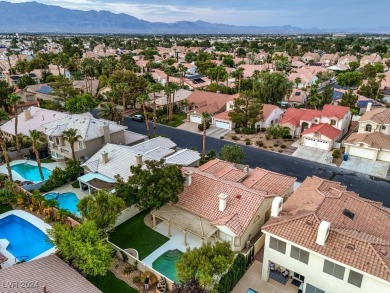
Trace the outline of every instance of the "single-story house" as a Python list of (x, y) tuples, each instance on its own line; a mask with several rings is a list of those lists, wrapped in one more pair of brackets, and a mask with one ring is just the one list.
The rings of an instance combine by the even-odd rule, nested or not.
[(301, 133), (301, 140), (300, 145), (307, 146), (317, 148), (330, 151), (329, 150), (333, 149), (334, 142), (340, 140), (341, 131), (338, 129), (326, 123), (319, 123), (321, 124), (316, 124), (309, 128), (305, 130)]

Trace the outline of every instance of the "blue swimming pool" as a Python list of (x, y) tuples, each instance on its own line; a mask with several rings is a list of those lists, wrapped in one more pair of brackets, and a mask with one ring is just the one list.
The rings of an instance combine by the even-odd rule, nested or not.
[(44, 197), (47, 199), (56, 199), (59, 205), (59, 208), (67, 210), (72, 213), (79, 216), (79, 212), (77, 208), (77, 205), (79, 201), (75, 193), (71, 192), (63, 193), (60, 194), (51, 192), (53, 193), (47, 193)]
[[(40, 182), (42, 181), (40, 176), (38, 167), (36, 166), (25, 163), (21, 163), (23, 164), (19, 164), (11, 166), (11, 169), (25, 179), (31, 181), (36, 182)], [(48, 179), (51, 174), (50, 170), (42, 166), (42, 170), (43, 174), (45, 180)]]
[(173, 281), (177, 282), (178, 280), (176, 264), (179, 260), (180, 258), (183, 254), (184, 253), (176, 249), (174, 250), (169, 250), (165, 252), (165, 253), (161, 255), (152, 263), (152, 267), (159, 272)]
[(53, 244), (49, 243), (46, 234), (32, 224), (25, 220), (15, 215), (8, 215), (0, 220), (0, 239), (5, 239), (9, 241), (9, 245), (6, 249), (14, 256), (19, 260), (24, 260), (28, 261), (43, 253), (53, 247)]

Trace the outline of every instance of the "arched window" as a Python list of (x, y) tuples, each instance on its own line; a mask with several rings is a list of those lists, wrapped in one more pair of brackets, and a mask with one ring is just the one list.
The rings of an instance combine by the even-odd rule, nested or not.
[(365, 131), (370, 132), (372, 131), (372, 126), (369, 124), (368, 123), (365, 127)]

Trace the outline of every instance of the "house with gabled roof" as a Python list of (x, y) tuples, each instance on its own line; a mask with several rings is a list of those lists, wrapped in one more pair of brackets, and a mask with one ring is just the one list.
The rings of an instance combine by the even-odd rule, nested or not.
[(200, 238), (203, 242), (216, 241), (225, 241), (229, 242), (233, 251), (240, 251), (246, 247), (248, 242), (257, 240), (261, 226), (269, 219), (272, 199), (278, 195), (286, 199), (292, 192), (295, 178), (279, 174), (258, 168), (251, 170), (246, 166), (236, 165), (232, 163), (215, 159), (197, 168), (183, 167), (183, 173), (186, 179), (184, 190), (179, 196), (178, 202), (164, 207), (151, 213), (155, 226), (158, 219), (168, 223), (168, 235), (171, 235), (171, 225), (184, 230), (186, 243), (187, 233)]
[(262, 272), (262, 278), (265, 282), (269, 279), (281, 281), (290, 280), (301, 289), (301, 292), (353, 293), (388, 292), (390, 288), (390, 269), (389, 265), (390, 245), (390, 211), (379, 203), (362, 198), (357, 194), (348, 190), (337, 182), (330, 181), (313, 176), (306, 179), (295, 191), (284, 204), (281, 198), (274, 198), (271, 210), (271, 219), (263, 226), (262, 231), (265, 235), (264, 254)]

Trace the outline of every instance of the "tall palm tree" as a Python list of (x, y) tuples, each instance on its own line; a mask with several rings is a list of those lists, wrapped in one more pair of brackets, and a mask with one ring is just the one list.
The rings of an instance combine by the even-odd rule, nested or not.
[(117, 109), (116, 105), (112, 102), (108, 102), (101, 105), (101, 108), (99, 114), (98, 113), (99, 118), (117, 122), (119, 122), (121, 119), (122, 112)]
[(203, 122), (203, 132), (202, 149), (202, 161), (206, 160), (205, 159), (206, 151), (206, 139), (207, 123), (210, 118), (210, 114), (206, 112), (203, 112), (201, 116), (202, 116)]
[[(9, 180), (12, 181), (13, 181), (12, 172), (8, 155), (4, 137), (3, 136), (3, 132), (0, 131), (0, 145), (2, 152), (6, 165), (8, 173)], [(0, 121), (10, 120), (8, 114), (4, 111), (0, 109)]]
[(173, 117), (173, 113), (175, 101), (175, 95), (177, 90), (179, 90), (179, 86), (175, 83), (172, 83), (168, 86), (171, 88), (172, 96), (171, 102), (170, 105), (170, 114), (168, 118), (168, 121), (172, 121)]
[(141, 104), (143, 111), (144, 118), (146, 126), (148, 138), (150, 139), (150, 135), (149, 122), (148, 115), (146, 109), (146, 105), (145, 105), (149, 100), (149, 96), (146, 94), (142, 94), (144, 95), (140, 95), (137, 99), (137, 102)]
[(180, 75), (180, 87), (183, 87), (184, 85), (184, 78), (185, 74), (187, 71), (187, 66), (186, 68), (183, 64), (179, 64), (177, 68)]
[(30, 130), (30, 137), (32, 141), (32, 144), (33, 150), (35, 154), (39, 172), (40, 176), (42, 181), (44, 181), (44, 176), (42, 170), (39, 154), (39, 149), (42, 143), (46, 142), (42, 133), (36, 130)]
[(8, 97), (7, 103), (12, 106), (12, 110), (15, 117), (14, 131), (16, 146), (17, 151), (21, 150), (20, 149), (19, 139), (18, 134), (18, 119), (17, 106), (19, 102), (20, 104), (21, 98), (21, 97), (15, 94), (10, 94)]
[(152, 92), (153, 94), (153, 126), (154, 136), (156, 136), (156, 122), (157, 118), (156, 113), (156, 106), (157, 108), (156, 101), (156, 93), (161, 91), (165, 88), (159, 83), (153, 83), (149, 84), (149, 92)]
[(378, 74), (377, 77), (378, 89), (376, 95), (376, 100), (378, 100), (380, 93), (382, 81), (386, 80), (386, 75), (384, 74)]
[(171, 106), (170, 108), (171, 103), (172, 87), (171, 88), (170, 84), (166, 84), (164, 90), (167, 100), (167, 118), (168, 120), (170, 116), (170, 112)]
[(69, 142), (70, 144), (72, 156), (73, 161), (74, 160), (76, 160), (75, 154), (74, 143), (77, 142), (80, 137), (81, 139), (81, 135), (77, 134), (77, 130), (73, 128), (71, 128), (63, 132), (63, 138)]

